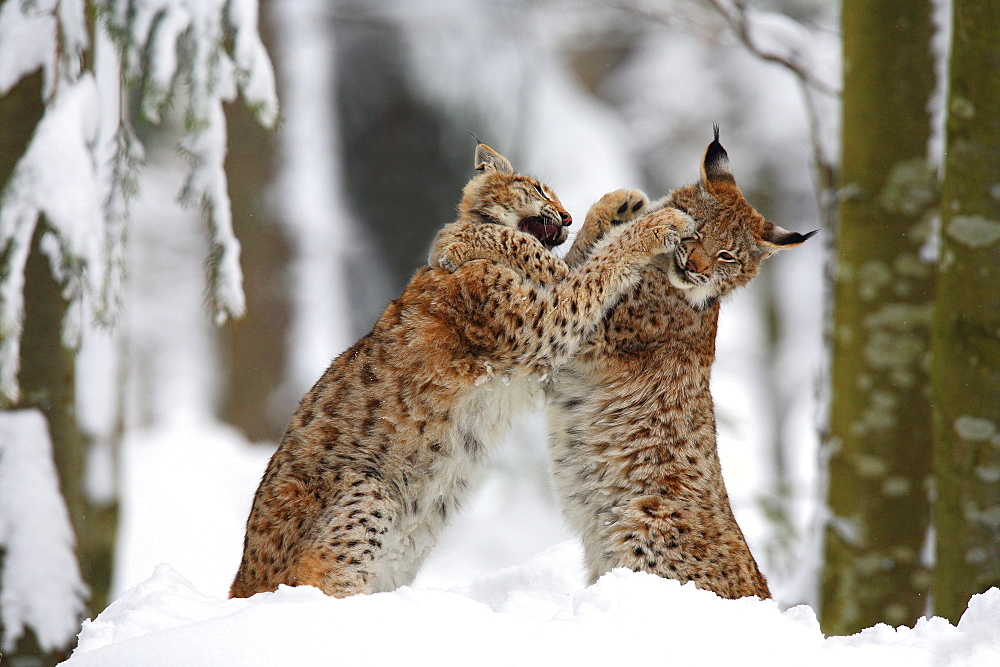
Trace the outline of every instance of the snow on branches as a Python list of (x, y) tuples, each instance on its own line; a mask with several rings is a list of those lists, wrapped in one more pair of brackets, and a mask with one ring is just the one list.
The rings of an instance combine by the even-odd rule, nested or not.
[[(135, 92), (139, 113), (156, 124), (171, 103), (182, 105), (185, 133), (180, 145), (191, 164), (180, 198), (186, 203), (202, 208), (209, 235), (208, 267), (209, 299), (217, 323), (243, 314), (244, 304), (238, 242), (233, 234), (225, 174), (226, 128), (222, 104), (240, 94), (263, 126), (274, 126), (278, 113), (273, 70), (257, 29), (257, 0), (94, 0), (96, 38), (89, 39), (84, 0), (34, 0), (0, 4), (0, 96), (8, 92), (22, 77), (42, 69), (45, 112), (0, 196), (0, 395), (14, 402), (18, 395), (17, 376), (23, 318), (24, 268), (35, 234), (41, 232), (41, 246), (72, 307), (63, 328), (64, 345), (76, 346), (82, 317), (88, 315), (107, 325), (114, 322), (120, 309), (128, 202), (135, 190), (136, 172), (142, 160), (142, 149), (121, 106), (124, 86)], [(97, 56), (88, 70), (80, 69), (87, 51), (111, 38), (117, 55), (102, 66)]]

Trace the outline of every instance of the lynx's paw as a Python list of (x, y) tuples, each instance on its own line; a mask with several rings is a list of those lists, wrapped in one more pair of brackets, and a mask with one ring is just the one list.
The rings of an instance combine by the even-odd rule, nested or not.
[(429, 259), (429, 265), (433, 268), (440, 268), (452, 273), (457, 270), (462, 263), (460, 258), (461, 250), (458, 243), (453, 243), (442, 247), (435, 247), (432, 252)]
[(673, 208), (664, 208), (647, 216), (651, 223), (666, 226), (666, 236), (664, 246), (664, 252), (673, 252), (680, 244), (681, 240), (697, 234), (697, 224), (695, 220), (683, 211)]
[(682, 239), (695, 234), (696, 224), (693, 218), (678, 209), (668, 208), (648, 214), (629, 227), (655, 241), (659, 247), (656, 253), (671, 253), (677, 249)]
[(628, 226), (625, 224), (646, 213), (649, 205), (648, 197), (641, 190), (619, 189), (606, 194), (593, 204), (588, 211), (583, 225), (566, 257), (567, 264), (578, 267), (591, 252), (595, 244), (614, 230), (620, 230)]
[(606, 194), (594, 205), (593, 209), (599, 219), (609, 226), (617, 226), (628, 222), (645, 213), (649, 205), (649, 200), (646, 194), (640, 190), (630, 189), (619, 189)]
[(583, 228), (580, 233), (581, 237), (589, 244), (596, 242), (611, 230), (635, 219), (647, 211), (649, 203), (648, 197), (641, 190), (625, 189), (619, 189), (606, 194), (591, 206), (586, 216)]

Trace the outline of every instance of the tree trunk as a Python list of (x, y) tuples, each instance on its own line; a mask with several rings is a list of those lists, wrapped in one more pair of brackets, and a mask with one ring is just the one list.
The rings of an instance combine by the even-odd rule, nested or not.
[(957, 622), (972, 595), (1000, 585), (1000, 119), (1000, 3), (956, 0), (953, 7), (953, 36), (948, 107), (947, 152), (941, 202), (942, 232), (934, 315), (932, 381), (934, 408), (934, 449), (937, 478), (937, 499), (935, 507), (936, 561), (933, 586), (935, 613)]
[[(278, 144), (276, 132), (259, 127), (248, 109), (241, 102), (226, 105), (229, 148), (225, 165), (228, 181), (234, 231), (242, 246), (241, 260), (247, 308), (245, 318), (225, 324), (221, 336), (221, 349), (225, 370), (221, 410), (221, 418), (241, 429), (251, 441), (265, 440), (275, 442), (281, 438), (294, 405), (274, 405), (276, 389), (281, 386), (285, 373), (289, 304), (287, 296), (287, 276), (291, 250), (271, 200), (277, 171)], [(273, 48), (273, 32), (270, 28), (270, 1), (260, 0), (261, 36), (272, 58), (280, 52)]]
[(927, 155), (932, 123), (928, 109), (935, 82), (931, 44), (931, 3), (927, 0), (845, 0), (842, 12), (844, 71), (842, 156), (842, 197), (836, 241), (829, 432), (829, 521), (825, 533), (825, 559), (821, 588), (821, 623), (826, 634), (852, 633), (879, 622), (912, 625), (926, 610), (930, 576), (920, 559), (930, 517), (931, 431), (927, 373), (932, 269), (920, 259), (936, 197), (935, 174)]

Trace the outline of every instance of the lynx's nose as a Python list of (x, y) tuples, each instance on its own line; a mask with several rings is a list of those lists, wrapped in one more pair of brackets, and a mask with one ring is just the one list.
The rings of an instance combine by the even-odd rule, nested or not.
[(701, 249), (702, 248), (693, 248), (686, 263), (685, 268), (688, 272), (695, 273), (701, 273), (706, 272), (709, 268), (709, 262), (707, 257)]

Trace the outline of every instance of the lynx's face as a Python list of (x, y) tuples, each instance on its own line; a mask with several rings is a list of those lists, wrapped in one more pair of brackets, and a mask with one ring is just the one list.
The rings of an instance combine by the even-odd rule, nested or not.
[(701, 305), (747, 283), (758, 273), (761, 261), (778, 250), (800, 244), (816, 233), (801, 234), (782, 229), (759, 214), (746, 201), (729, 169), (728, 156), (718, 140), (718, 130), (716, 126), (714, 140), (706, 150), (699, 183), (680, 188), (671, 193), (666, 205), (684, 211), (697, 222), (697, 233), (683, 239), (673, 256), (666, 256), (668, 278), (673, 286), (684, 291), (688, 300), (696, 305)]
[(557, 196), (545, 185), (531, 177), (515, 173), (507, 159), (483, 144), (478, 144), (476, 151), (476, 167), (481, 173), (472, 179), (465, 188), (459, 207), (462, 214), (474, 214), (487, 223), (501, 224), (516, 229), (533, 236), (550, 248), (563, 243), (568, 235), (568, 227), (572, 222), (572, 218), (562, 205)]

